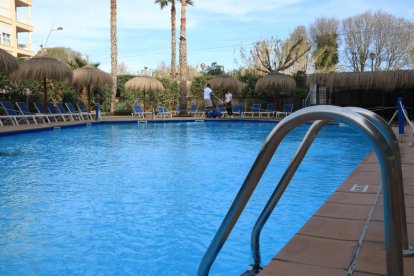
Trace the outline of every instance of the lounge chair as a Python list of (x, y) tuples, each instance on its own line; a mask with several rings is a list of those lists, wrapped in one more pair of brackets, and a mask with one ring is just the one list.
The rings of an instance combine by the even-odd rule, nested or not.
[(218, 107), (218, 109), (220, 112), (221, 114), (222, 112), (223, 117), (228, 116), (226, 108), (224, 104), (220, 104)]
[(49, 114), (47, 113), (43, 104), (44, 103), (38, 102), (34, 102), (34, 105), (36, 109), (39, 114), (45, 115), (49, 123), (50, 123), (50, 118), (54, 118), (52, 119), (56, 122), (58, 121), (57, 119), (58, 115), (54, 114)]
[(45, 117), (47, 121), (49, 124), (50, 122), (50, 121), (47, 114), (34, 114), (31, 112), (29, 110), (25, 102), (16, 102), (17, 107), (18, 107), (21, 114), (33, 118), (33, 120), (37, 125), (37, 120), (41, 120), (44, 124), (45, 122)]
[(260, 111), (261, 105), (260, 103), (256, 103), (252, 105), (251, 111), (248, 111), (244, 112), (245, 117), (247, 114), (251, 114), (253, 118), (256, 113), (260, 118)]
[(165, 119), (167, 117), (165, 116), (170, 116), (172, 119), (172, 113), (169, 111), (168, 110), (166, 107), (158, 107), (158, 114), (161, 118)]
[(80, 112), (86, 115), (87, 115), (87, 116), (91, 121), (95, 115), (96, 117), (96, 113), (92, 112), (89, 112), (85, 106), (83, 102), (78, 102), (76, 105), (79, 111)]
[(241, 117), (245, 116), (244, 115), (243, 109), (243, 105), (241, 104), (235, 104), (233, 107), (233, 115), (239, 114), (238, 115)]
[(269, 118), (270, 116), (274, 116), (275, 114), (275, 105), (272, 103), (271, 103), (267, 104), (267, 106), (266, 111), (263, 111), (259, 112), (259, 117), (263, 116), (261, 115), (265, 115)]
[(140, 105), (132, 105), (133, 113), (132, 111), (131, 116), (135, 116), (143, 118), (146, 116), (144, 115), (150, 115), (153, 113), (151, 112), (144, 112), (141, 107)]
[(49, 113), (54, 115), (57, 117), (59, 117), (60, 116), (65, 123), (67, 118), (68, 119), (71, 121), (74, 121), (72, 114), (66, 112), (65, 108), (60, 104), (62, 111), (56, 107), (53, 103), (48, 102), (47, 106), (48, 106)]
[(194, 103), (191, 106), (189, 112), (188, 110), (188, 115), (191, 116), (195, 116), (197, 117), (198, 115), (202, 117), (205, 115), (205, 112), (198, 111), (198, 104)]
[(5, 121), (9, 121), (14, 125), (19, 125), (19, 122), (24, 121), (28, 124), (30, 124), (29, 122), (29, 118), (33, 118), (31, 119), (37, 124), (36, 119), (35, 121), (34, 117), (25, 115), (18, 114), (15, 110), (11, 102), (9, 101), (1, 101), (0, 104), (6, 115), (7, 116), (2, 116), (3, 119), (5, 119)]
[(285, 116), (287, 116), (293, 112), (293, 104), (284, 104), (283, 109), (283, 111), (277, 111), (276, 113), (276, 117)]
[(176, 110), (172, 111), (171, 110), (172, 115), (176, 116), (181, 112), (181, 108), (180, 104), (178, 104), (176, 106)]
[(56, 102), (56, 107), (58, 111), (62, 114), (69, 115), (72, 121), (76, 121), (75, 120), (77, 117), (80, 121), (83, 120), (82, 116), (80, 116), (77, 112), (73, 113), (69, 111), (69, 112), (67, 111), (63, 104), (58, 102), (57, 104)]
[(85, 120), (85, 116), (87, 121), (90, 117), (88, 113), (89, 112), (84, 113), (76, 110), (72, 103), (65, 103), (66, 106), (70, 113), (74, 116), (78, 116), (79, 118), (79, 120)]

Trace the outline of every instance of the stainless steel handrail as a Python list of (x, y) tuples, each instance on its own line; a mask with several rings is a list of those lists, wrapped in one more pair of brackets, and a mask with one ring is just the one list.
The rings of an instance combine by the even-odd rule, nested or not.
[(299, 110), (287, 117), (274, 128), (266, 140), (255, 162), (215, 236), (203, 258), (198, 271), (198, 275), (207, 275), (213, 262), (227, 238), (249, 199), (281, 140), (294, 128), (310, 120), (335, 120), (349, 125), (357, 130), (370, 141), (377, 155), (381, 169), (383, 186), (382, 186), (384, 197), (384, 215), (386, 239), (387, 270), (390, 275), (403, 275), (402, 265), (401, 224), (399, 219), (400, 211), (397, 200), (399, 196), (398, 187), (392, 184), (394, 180), (398, 177), (398, 171), (394, 166), (393, 159), (395, 157), (391, 148), (382, 134), (370, 121), (363, 116), (351, 110), (334, 106), (314, 106)]
[[(256, 273), (260, 271), (261, 267), (260, 246), (260, 235), (265, 223), (273, 211), (290, 181), (303, 159), (313, 140), (318, 132), (325, 124), (323, 121), (316, 121), (309, 129), (297, 151), (268, 202), (257, 220), (252, 232), (251, 239), (251, 246), (254, 262), (252, 269)], [(385, 120), (374, 112), (364, 109), (356, 107), (347, 107), (347, 108), (364, 116), (371, 121), (374, 125), (382, 134), (387, 141), (388, 145), (392, 148), (395, 156), (394, 160), (396, 169), (399, 170), (398, 174), (397, 185), (399, 189), (399, 197), (398, 202), (400, 202), (401, 223), (403, 252), (406, 256), (414, 254), (413, 247), (409, 246), (406, 220), (405, 205), (402, 176), (400, 152), (397, 138)]]
[(321, 121), (319, 120), (314, 122), (308, 130), (303, 139), (298, 149), (284, 173), (279, 182), (276, 188), (264, 208), (262, 212), (259, 216), (253, 228), (251, 236), (251, 248), (253, 256), (254, 262), (252, 269), (256, 273), (261, 270), (260, 242), (260, 238), (261, 230), (273, 211), (302, 161), (307, 152), (316, 136), (322, 128), (326, 125), (327, 121)]
[(403, 256), (414, 256), (414, 247), (409, 245), (408, 236), (406, 217), (405, 201), (404, 192), (404, 188), (402, 175), (402, 171), (401, 158), (399, 144), (398, 139), (388, 123), (379, 115), (369, 110), (357, 107), (347, 107), (352, 110), (366, 117), (379, 129), (386, 139), (388, 143), (392, 148), (395, 155), (395, 159), (394, 160), (396, 168), (398, 171), (398, 175), (397, 184), (399, 193), (399, 197), (398, 201), (400, 206), (400, 212), (401, 224), (402, 236)]

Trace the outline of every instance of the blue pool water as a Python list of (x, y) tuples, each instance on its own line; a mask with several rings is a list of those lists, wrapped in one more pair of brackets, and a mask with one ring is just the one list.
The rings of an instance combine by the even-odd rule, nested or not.
[[(253, 122), (208, 122), (202, 123), (134, 124), (101, 125), (0, 137), (0, 275), (32, 274), (49, 275), (75, 274), (82, 275), (109, 275), (113, 274), (146, 275), (195, 275), (201, 259), (245, 178), (273, 124)], [(359, 134), (347, 127), (327, 126), (319, 135), (278, 206), (265, 227), (261, 236), (262, 259), (265, 265), (319, 207), (371, 149)], [(250, 233), (254, 223), (295, 151), (308, 127), (304, 126), (295, 131), (282, 143), (246, 209), (212, 267), (211, 275), (240, 275), (252, 261), (250, 250)]]

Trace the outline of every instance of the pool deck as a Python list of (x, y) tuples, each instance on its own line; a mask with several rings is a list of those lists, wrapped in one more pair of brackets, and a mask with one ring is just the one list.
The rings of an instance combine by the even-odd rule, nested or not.
[[(266, 266), (260, 275), (304, 275), (333, 276), (346, 275), (353, 258), (358, 241), (363, 234), (364, 224), (369, 223), (359, 254), (355, 259), (354, 276), (371, 275), (387, 275), (384, 236), (384, 221), (382, 199), (380, 188), (380, 170), (375, 153), (371, 152), (337, 190), (320, 208), (313, 216)], [(414, 246), (414, 148), (411, 144), (413, 139), (412, 134), (404, 134), (404, 142), (399, 144), (401, 153), (407, 223), (409, 244)], [(404, 275), (414, 275), (414, 256), (403, 258), (404, 266)], [(350, 191), (355, 184), (361, 185), (368, 185), (366, 191)], [(373, 209), (373, 216), (369, 219), (371, 209)], [(411, 130), (407, 128), (406, 133)], [(378, 192), (378, 202), (376, 200)]]
[[(357, 276), (370, 275), (386, 275), (383, 214), (382, 200), (380, 189), (380, 170), (375, 154), (371, 152), (337, 190), (272, 260), (259, 275), (308, 275), (329, 276), (346, 275), (352, 260), (360, 238), (364, 231), (364, 225), (368, 224), (368, 228), (355, 263), (353, 275)], [(400, 147), (403, 174), (408, 234), (410, 245), (414, 245), (414, 156), (413, 137), (407, 129)], [(89, 122), (81, 121), (82, 122), (41, 124), (36, 125), (0, 126), (0, 135), (12, 133), (46, 129), (63, 126), (84, 125)], [(106, 117), (102, 122), (128, 121), (151, 121), (151, 118), (139, 119), (129, 116)], [(404, 257), (404, 275), (414, 275), (414, 256), (412, 257)], [(170, 120), (192, 121), (205, 118), (183, 117), (174, 117)], [(365, 191), (351, 191), (357, 183), (359, 188), (366, 187)], [(370, 218), (371, 209), (373, 209), (372, 217)]]

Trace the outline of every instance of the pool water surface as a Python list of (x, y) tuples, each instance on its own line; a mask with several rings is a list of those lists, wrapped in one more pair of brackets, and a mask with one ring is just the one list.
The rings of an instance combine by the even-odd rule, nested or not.
[[(55, 275), (69, 274), (92, 275), (124, 274), (131, 275), (196, 275), (201, 259), (228, 210), (274, 123), (244, 122), (200, 122), (194, 123), (136, 124), (105, 124), (0, 137), (0, 275), (28, 274)], [(263, 264), (267, 263), (300, 228), (370, 151), (370, 145), (349, 127), (327, 126), (319, 134), (277, 207), (264, 228), (261, 237), (261, 248)], [(250, 250), (250, 236), (253, 225), (283, 173), (309, 126), (305, 125), (296, 130), (281, 144), (245, 210), (212, 267), (210, 275), (240, 275), (252, 261)]]

